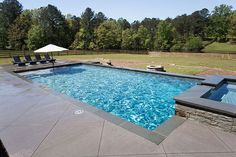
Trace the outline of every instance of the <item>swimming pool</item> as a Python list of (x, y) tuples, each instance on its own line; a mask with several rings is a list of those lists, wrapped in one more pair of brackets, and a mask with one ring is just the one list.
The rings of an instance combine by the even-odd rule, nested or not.
[(154, 130), (164, 122), (170, 118), (175, 114), (175, 102), (173, 98), (188, 89), (196, 85), (200, 81), (198, 80), (157, 74), (140, 72), (120, 69), (108, 68), (97, 66), (80, 64), (82, 65), (77, 65), (62, 67), (51, 69), (40, 70), (20, 73), (23, 76), (33, 81), (33, 82), (43, 84), (56, 91), (67, 95), (77, 100), (88, 104), (110, 113), (123, 119), (149, 130)]
[(226, 82), (224, 83), (219, 87), (213, 90), (209, 93), (208, 93), (206, 97), (209, 99), (217, 101), (222, 102), (229, 104), (236, 105), (236, 83), (234, 82)]

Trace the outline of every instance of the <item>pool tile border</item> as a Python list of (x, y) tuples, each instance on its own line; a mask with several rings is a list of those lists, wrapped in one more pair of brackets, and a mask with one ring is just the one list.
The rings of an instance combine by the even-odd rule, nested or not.
[(202, 76), (198, 76), (183, 74), (179, 74), (166, 72), (154, 71), (138, 69), (130, 68), (127, 67), (111, 66), (99, 64), (95, 64), (87, 62), (69, 62), (71, 63), (66, 63), (51, 65), (48, 64), (48, 66), (42, 66), (38, 65), (38, 68), (36, 64), (36, 66), (32, 66), (32, 68), (27, 68), (23, 67), (22, 69), (14, 69), (9, 66), (4, 67), (5, 70), (9, 72), (20, 73), (22, 72), (33, 71), (46, 69), (55, 68), (69, 66), (85, 64), (86, 65), (98, 66), (106, 68), (118, 69), (121, 70), (126, 70), (145, 73), (157, 74), (161, 75), (177, 77), (193, 79), (197, 79), (202, 81), (206, 79), (207, 78)]

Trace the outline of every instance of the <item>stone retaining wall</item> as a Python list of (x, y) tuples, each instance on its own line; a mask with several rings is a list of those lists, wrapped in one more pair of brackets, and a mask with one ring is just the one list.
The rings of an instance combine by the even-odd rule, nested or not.
[(236, 134), (236, 118), (229, 117), (227, 116), (214, 113), (202, 110), (189, 107), (184, 106), (179, 104), (176, 104), (176, 115), (183, 117), (184, 117), (187, 119), (197, 120), (198, 121), (205, 124), (219, 128), (225, 130), (223, 131), (231, 132)]

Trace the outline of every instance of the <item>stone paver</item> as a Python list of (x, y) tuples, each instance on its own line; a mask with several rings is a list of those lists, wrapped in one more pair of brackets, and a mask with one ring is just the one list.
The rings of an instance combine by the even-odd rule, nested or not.
[(48, 96), (48, 94), (43, 90), (39, 88), (34, 87), (33, 85), (15, 76), (9, 74), (5, 72), (1, 72), (0, 83), (0, 113), (0, 126), (5, 126), (9, 125), (18, 118), (35, 105), (41, 100)]
[(234, 134), (228, 133), (230, 132), (225, 132), (221, 130), (210, 127), (212, 128), (210, 128), (217, 136), (218, 137), (233, 151), (236, 152), (236, 135)]
[(2, 140), (2, 141), (10, 156), (11, 157), (27, 157), (31, 156), (33, 152), (34, 152), (41, 142), (45, 137), (51, 129), (51, 127), (38, 125), (31, 126), (33, 125), (29, 125), (27, 126), (12, 126), (7, 128), (0, 132), (0, 137)]
[(77, 156), (77, 157), (84, 156), (97, 156), (101, 135), (102, 130), (104, 122), (104, 120), (99, 117), (88, 112), (85, 112), (79, 115), (75, 115), (74, 112), (80, 108), (73, 105), (65, 114), (57, 124), (35, 153), (34, 153), (33, 157), (54, 157)]
[[(104, 121), (104, 119), (92, 113), (86, 111), (82, 108), (75, 105), (70, 105), (70, 106), (69, 110), (65, 113), (63, 117), (60, 121), (60, 123), (65, 123), (69, 122), (74, 124), (83, 123), (88, 123), (92, 122), (97, 123), (95, 122), (99, 123), (103, 123)], [(77, 112), (78, 110), (82, 110), (83, 111), (82, 114), (75, 114), (76, 110)]]
[(122, 155), (143, 154), (164, 153), (164, 151), (162, 147), (162, 145), (157, 145), (143, 138), (124, 129), (111, 123), (106, 121), (105, 124), (102, 137), (99, 155)]
[(212, 131), (208, 129), (209, 128), (193, 121), (188, 120), (183, 124), (179, 127), (163, 141), (163, 145), (166, 153), (181, 153), (202, 152), (228, 152), (230, 151), (226, 145), (220, 140), (218, 139)]
[(85, 156), (96, 156), (99, 148), (99, 143), (102, 129), (103, 123), (92, 123), (84, 124), (86, 123), (82, 123), (77, 125), (72, 126), (66, 125), (66, 126), (58, 124), (55, 128), (45, 140), (33, 156), (34, 157), (63, 157), (67, 156), (69, 157), (78, 156), (76, 157)]
[[(55, 98), (56, 102), (51, 103), (47, 103), (44, 101), (40, 101), (34, 106), (26, 112), (25, 111), (24, 116), (19, 117), (16, 121), (15, 121), (10, 125), (53, 125), (63, 114), (69, 107), (70, 103), (67, 102), (62, 100), (61, 101), (57, 101)], [(48, 99), (50, 97), (49, 95)], [(50, 98), (53, 99), (53, 97)]]
[[(30, 102), (24, 102), (24, 99), (21, 99), (24, 97), (14, 97), (15, 100), (13, 101), (11, 101), (12, 97), (7, 97), (9, 100), (9, 102), (4, 103), (0, 103), (0, 126), (5, 126), (9, 125), (16, 120), (23, 114), (28, 110), (35, 105)], [(5, 96), (4, 100), (6, 98)], [(18, 103), (17, 101), (18, 99)]]

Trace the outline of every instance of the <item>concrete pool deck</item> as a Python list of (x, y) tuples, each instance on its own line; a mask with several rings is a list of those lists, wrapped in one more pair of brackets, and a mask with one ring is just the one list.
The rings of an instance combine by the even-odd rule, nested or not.
[[(190, 156), (199, 157), (236, 157), (236, 135), (224, 132), (220, 130), (200, 124), (194, 121), (187, 120), (172, 132), (162, 143), (158, 145), (140, 136), (104, 119), (91, 111), (84, 110), (82, 106), (75, 104), (74, 102), (24, 80), (12, 74), (7, 72), (0, 68), (0, 137), (6, 149), (11, 157), (65, 157), (74, 157), (117, 156), (164, 157), (186, 157)], [(76, 115), (74, 112), (82, 109), (85, 113)]]

